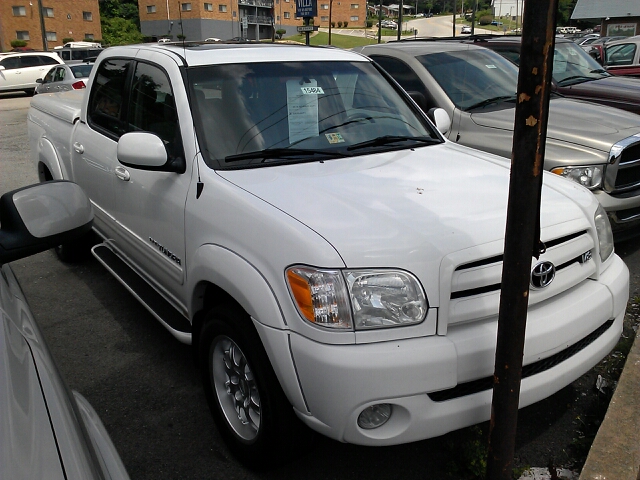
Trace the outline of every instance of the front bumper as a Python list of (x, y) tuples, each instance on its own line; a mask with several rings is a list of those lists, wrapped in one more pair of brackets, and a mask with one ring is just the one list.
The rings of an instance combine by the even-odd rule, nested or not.
[[(493, 375), (497, 318), (451, 327), (446, 336), (433, 336), (361, 345), (329, 345), (318, 343), (296, 334), (290, 335), (291, 350), (304, 396), (310, 414), (298, 411), (299, 417), (312, 428), (339, 441), (365, 445), (392, 445), (433, 437), (490, 419), (491, 389), (436, 402), (427, 394), (454, 388), (456, 385)], [(530, 309), (528, 314), (524, 361), (525, 365), (553, 356), (587, 336), (609, 321), (614, 322), (592, 342), (559, 364), (523, 379), (521, 385), (520, 408), (550, 396), (591, 369), (614, 347), (620, 336), (628, 297), (629, 279), (627, 266), (617, 256), (598, 281), (587, 280), (575, 288)], [(357, 418), (363, 409), (379, 402), (392, 404), (392, 414), (389, 421), (378, 429), (366, 430), (357, 427)]]

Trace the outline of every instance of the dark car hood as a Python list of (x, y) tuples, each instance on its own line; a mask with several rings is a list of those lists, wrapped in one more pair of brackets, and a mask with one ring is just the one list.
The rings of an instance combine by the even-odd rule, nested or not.
[(558, 87), (558, 92), (564, 95), (578, 97), (582, 99), (602, 103), (638, 113), (640, 113), (640, 79), (611, 76), (598, 79), (562, 87)]

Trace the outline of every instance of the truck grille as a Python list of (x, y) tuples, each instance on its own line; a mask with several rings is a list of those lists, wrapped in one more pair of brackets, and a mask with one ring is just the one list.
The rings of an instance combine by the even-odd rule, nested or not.
[[(448, 326), (484, 319), (498, 314), (503, 258), (502, 254), (488, 256), (484, 259), (452, 265), (450, 276), (451, 286), (447, 301), (443, 302), (440, 311), (440, 319)], [(585, 229), (575, 232), (545, 240), (546, 250), (539, 260), (553, 263), (556, 271), (555, 278), (547, 288), (530, 290), (529, 305), (536, 305), (577, 285), (595, 273), (595, 263), (590, 256), (596, 252), (593, 238)], [(533, 259), (532, 267), (539, 261)]]
[(620, 141), (612, 147), (609, 156), (609, 163), (606, 168), (605, 179), (605, 190), (614, 196), (623, 197), (640, 188), (640, 133)]

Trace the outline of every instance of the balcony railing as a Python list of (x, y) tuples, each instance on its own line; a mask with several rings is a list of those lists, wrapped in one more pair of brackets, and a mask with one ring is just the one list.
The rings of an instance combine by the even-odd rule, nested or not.
[(273, 23), (273, 17), (269, 16), (249, 15), (246, 16), (248, 24), (257, 24), (272, 25)]
[(259, 7), (272, 8), (274, 4), (272, 0), (238, 0), (238, 4), (240, 5), (247, 6), (254, 6)]

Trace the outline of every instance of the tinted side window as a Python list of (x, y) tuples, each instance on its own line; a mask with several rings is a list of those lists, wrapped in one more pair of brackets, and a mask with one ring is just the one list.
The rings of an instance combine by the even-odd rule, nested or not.
[[(395, 58), (375, 55), (370, 56), (401, 85), (404, 90), (411, 93), (415, 101), (426, 112), (436, 104), (422, 82), (412, 68), (402, 61)], [(414, 95), (414, 92), (420, 94), (424, 99), (419, 96)]]
[(50, 82), (54, 81), (55, 71), (56, 73), (56, 68), (52, 68), (46, 75), (44, 78), (44, 82)]
[(134, 73), (130, 97), (128, 119), (129, 129), (133, 131), (147, 131), (155, 133), (162, 139), (166, 147), (169, 157), (182, 156), (182, 149), (178, 125), (176, 108), (170, 82), (165, 72), (155, 66), (144, 63), (138, 63)]
[(130, 61), (123, 59), (108, 59), (100, 64), (91, 91), (91, 97), (89, 101), (88, 120), (90, 125), (102, 131), (116, 139), (127, 131), (123, 117), (125, 108), (123, 108), (127, 75), (130, 67)]
[(636, 46), (635, 44), (623, 44), (607, 48), (606, 53), (606, 61), (607, 65), (629, 65), (633, 64), (633, 60), (635, 56)]
[(40, 62), (37, 56), (24, 56), (20, 59), (21, 63), (21, 67), (31, 67), (40, 66)]
[(0, 61), (0, 65), (4, 66), (6, 70), (15, 69), (20, 67), (20, 61), (19, 57), (14, 57), (10, 58), (7, 58)]
[(60, 63), (53, 58), (48, 56), (38, 56), (39, 62), (45, 65), (52, 65)]

